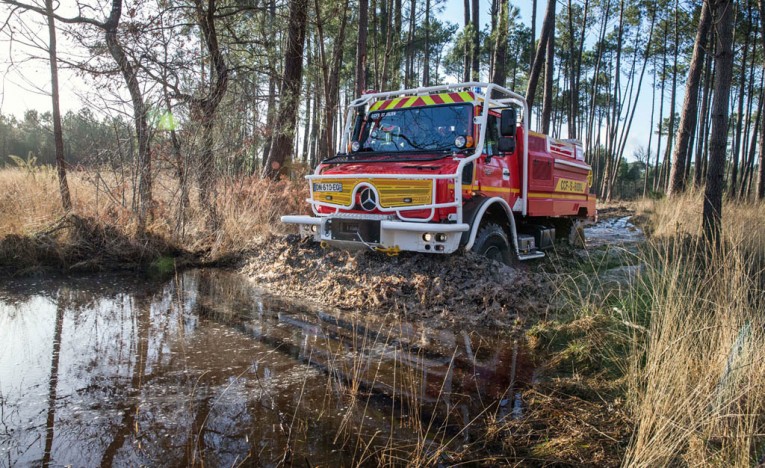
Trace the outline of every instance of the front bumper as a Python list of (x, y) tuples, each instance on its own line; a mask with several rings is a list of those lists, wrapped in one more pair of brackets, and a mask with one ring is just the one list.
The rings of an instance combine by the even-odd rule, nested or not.
[(452, 253), (458, 249), (462, 233), (469, 230), (469, 224), (422, 223), (398, 221), (387, 216), (355, 215), (351, 216), (331, 216), (323, 217), (301, 216), (282, 216), (281, 221), (287, 224), (295, 224), (299, 226), (301, 235), (309, 237), (318, 242), (324, 242), (344, 248), (366, 248), (388, 252), (408, 251), (428, 253)]

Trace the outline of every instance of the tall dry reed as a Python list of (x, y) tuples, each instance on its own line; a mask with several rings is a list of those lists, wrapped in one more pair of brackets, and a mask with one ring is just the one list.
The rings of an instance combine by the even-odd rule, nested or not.
[(707, 466), (750, 466), (759, 462), (765, 451), (765, 293), (763, 288), (765, 239), (765, 204), (725, 203), (723, 241), (718, 249), (711, 249), (701, 242), (701, 199), (698, 193), (669, 201), (646, 202), (642, 208), (650, 217), (653, 236), (644, 254), (646, 273), (632, 287), (648, 297), (646, 315), (648, 332), (634, 341), (631, 369), (628, 374), (630, 401), (635, 427), (624, 460), (624, 466), (702, 465)]

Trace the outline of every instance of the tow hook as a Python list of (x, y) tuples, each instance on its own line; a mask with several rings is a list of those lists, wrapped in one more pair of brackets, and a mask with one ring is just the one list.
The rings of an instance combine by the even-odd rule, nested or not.
[(398, 246), (388, 247), (390, 248), (380, 247), (375, 247), (374, 250), (378, 252), (385, 253), (388, 257), (398, 256), (401, 250)]

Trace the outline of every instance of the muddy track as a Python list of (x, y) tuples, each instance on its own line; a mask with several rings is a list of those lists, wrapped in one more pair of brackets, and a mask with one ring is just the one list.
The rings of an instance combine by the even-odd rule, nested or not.
[(271, 237), (246, 263), (242, 271), (262, 288), (281, 295), (313, 302), (320, 306), (365, 313), (377, 313), (386, 318), (426, 319), (434, 324), (451, 325), (462, 323), (470, 325), (508, 326), (546, 310), (549, 286), (542, 276), (522, 266), (515, 269), (469, 254), (443, 256), (406, 253), (393, 257), (369, 251), (350, 252), (333, 249), (323, 249), (314, 243), (302, 241), (297, 235), (283, 237)]

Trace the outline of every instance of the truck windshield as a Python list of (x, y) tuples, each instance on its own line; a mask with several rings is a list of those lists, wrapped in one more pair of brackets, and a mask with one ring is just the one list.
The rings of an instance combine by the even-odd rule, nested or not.
[(472, 104), (459, 104), (424, 107), (418, 107), (371, 112), (368, 116), (366, 124), (359, 139), (359, 151), (394, 153), (421, 151), (449, 151), (462, 149), (468, 136), (472, 136)]

